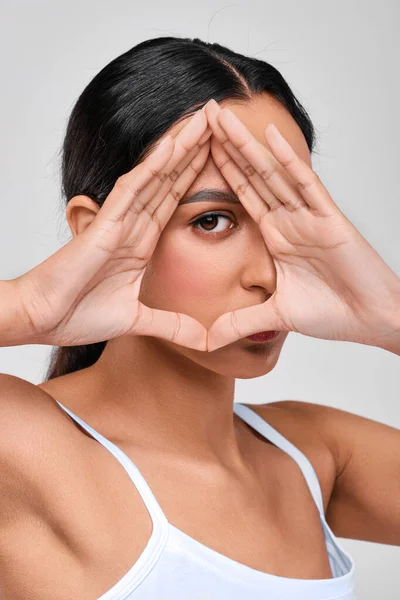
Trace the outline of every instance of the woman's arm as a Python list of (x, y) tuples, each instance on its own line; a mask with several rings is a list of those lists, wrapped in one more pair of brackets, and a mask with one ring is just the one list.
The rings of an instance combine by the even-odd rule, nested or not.
[(92, 220), (81, 227), (69, 222), (74, 238), (41, 263), (26, 273), (12, 280), (0, 282), (0, 347), (32, 343), (64, 346), (91, 344), (124, 335), (145, 335), (157, 337), (189, 348), (203, 351), (207, 351), (207, 329), (190, 315), (148, 307), (139, 301), (141, 282), (161, 234), (182, 198), (203, 168), (209, 156), (211, 131), (204, 110), (197, 110), (175, 137), (168, 135), (135, 167), (118, 178), (109, 194), (101, 206), (89, 197), (84, 201)]
[(379, 347), (400, 356), (400, 293), (398, 303), (393, 314), (388, 318), (388, 322), (393, 322), (393, 334), (380, 343), (378, 347)]
[(29, 317), (25, 314), (18, 292), (18, 286), (17, 279), (0, 281), (0, 347), (21, 345), (38, 342), (34, 338), (32, 328), (29, 323)]
[(386, 424), (330, 406), (301, 402), (294, 405), (300, 406), (305, 414), (309, 415), (311, 421), (330, 449), (336, 464), (336, 479), (326, 514), (326, 519), (334, 534), (340, 537), (391, 545), (400, 546), (400, 430)]

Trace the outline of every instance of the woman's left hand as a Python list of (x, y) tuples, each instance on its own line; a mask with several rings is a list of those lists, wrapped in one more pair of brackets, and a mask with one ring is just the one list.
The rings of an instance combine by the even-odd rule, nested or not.
[(316, 173), (298, 156), (276, 128), (267, 127), (265, 131), (266, 140), (272, 151), (256, 140), (245, 125), (227, 108), (221, 109), (215, 101), (206, 106), (206, 111), (213, 134), (211, 141), (211, 151), (214, 162), (249, 214), (259, 226), (267, 248), (274, 262), (277, 279), (275, 291), (266, 302), (224, 314), (215, 321), (208, 332), (208, 350), (212, 351), (249, 335), (268, 330), (292, 331), (320, 339), (348, 341), (380, 346), (396, 332), (391, 315), (400, 310), (400, 279), (339, 209)]

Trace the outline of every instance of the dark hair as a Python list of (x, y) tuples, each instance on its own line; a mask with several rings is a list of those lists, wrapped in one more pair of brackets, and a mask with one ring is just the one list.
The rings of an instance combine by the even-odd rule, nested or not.
[[(302, 130), (310, 152), (314, 150), (315, 130), (307, 112), (296, 98), (280, 72), (267, 62), (237, 53), (217, 43), (208, 43), (196, 38), (161, 37), (143, 41), (113, 60), (94, 77), (80, 95), (70, 115), (61, 151), (62, 202), (68, 203), (71, 198), (80, 194), (87, 195), (101, 206), (118, 178), (142, 161), (160, 137), (177, 121), (189, 116), (213, 98), (218, 102), (227, 99), (247, 102), (260, 93), (267, 93), (276, 98), (288, 111)], [(86, 345), (53, 348), (46, 376), (47, 380), (91, 366), (99, 359), (107, 341)]]

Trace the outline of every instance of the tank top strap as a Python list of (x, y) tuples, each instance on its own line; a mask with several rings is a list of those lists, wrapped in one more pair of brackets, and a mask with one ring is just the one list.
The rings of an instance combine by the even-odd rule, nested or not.
[(103, 436), (82, 419), (65, 406), (60, 401), (56, 400), (60, 407), (75, 421), (103, 446), (110, 451), (126, 471), (140, 494), (153, 522), (153, 531), (156, 531), (156, 525), (158, 525), (157, 530), (163, 533), (167, 530), (168, 521), (146, 480), (137, 467), (133, 462), (119, 447)]
[(253, 410), (241, 403), (234, 403), (234, 412), (248, 424), (276, 446), (289, 455), (296, 461), (302, 472), (305, 478), (321, 517), (324, 521), (324, 510), (322, 493), (317, 475), (309, 459), (295, 446), (286, 438)]

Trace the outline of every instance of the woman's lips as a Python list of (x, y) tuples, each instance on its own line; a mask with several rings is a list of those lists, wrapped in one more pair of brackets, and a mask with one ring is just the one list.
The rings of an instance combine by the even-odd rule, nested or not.
[(246, 337), (246, 339), (257, 342), (265, 342), (275, 338), (281, 332), (277, 331), (268, 331), (266, 332), (260, 332)]

